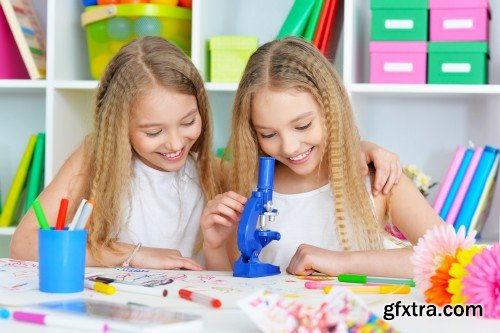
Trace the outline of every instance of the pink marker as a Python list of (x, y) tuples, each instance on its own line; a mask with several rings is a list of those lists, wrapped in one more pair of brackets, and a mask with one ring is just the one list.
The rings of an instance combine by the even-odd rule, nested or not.
[(180, 289), (179, 291), (179, 295), (180, 297), (191, 301), (210, 306), (214, 308), (220, 308), (222, 304), (221, 301), (215, 298), (195, 292), (184, 289)]
[[(72, 316), (68, 316), (52, 314), (47, 314), (35, 313), (20, 311), (15, 311), (12, 316), (13, 319), (17, 321), (37, 324), (41, 325), (59, 327), (75, 329), (75, 318)], [(104, 333), (109, 331), (109, 324), (97, 320), (85, 318), (78, 318), (78, 321), (76, 325), (79, 329), (99, 331)]]
[(334, 286), (334, 284), (333, 283), (318, 281), (306, 281), (305, 284), (304, 284), (307, 289), (322, 289), (328, 286)]

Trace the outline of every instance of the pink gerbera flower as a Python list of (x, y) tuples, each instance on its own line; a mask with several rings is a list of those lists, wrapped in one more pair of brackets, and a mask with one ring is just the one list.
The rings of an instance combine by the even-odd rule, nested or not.
[(474, 244), (476, 232), (474, 231), (466, 235), (465, 229), (462, 225), (459, 229), (457, 233), (451, 224), (444, 224), (437, 226), (432, 229), (427, 231), (424, 236), (420, 238), (417, 244), (414, 248), (414, 253), (410, 259), (414, 267), (415, 279), (416, 287), (423, 293), (432, 286), (430, 279), (435, 273), (437, 269), (441, 266), (445, 257), (450, 256), (454, 257), (459, 249), (471, 247)]
[(468, 274), (463, 280), (463, 285), (462, 294), (467, 297), (467, 304), (481, 304), (483, 307), (483, 315), (487, 318), (500, 318), (500, 244), (496, 243), (491, 249), (485, 249), (480, 253), (476, 254), (473, 258), (472, 262), (466, 267)]

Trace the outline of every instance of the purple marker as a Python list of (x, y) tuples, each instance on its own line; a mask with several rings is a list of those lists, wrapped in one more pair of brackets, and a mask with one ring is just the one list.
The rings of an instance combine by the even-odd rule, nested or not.
[[(45, 314), (28, 312), (20, 311), (15, 311), (12, 316), (13, 319), (17, 321), (37, 324), (41, 325), (59, 327), (75, 329), (75, 316), (65, 316), (53, 314)], [(104, 333), (108, 332), (109, 328), (109, 324), (97, 320), (79, 317), (77, 320), (77, 324), (78, 328), (84, 330), (88, 330), (99, 331)]]

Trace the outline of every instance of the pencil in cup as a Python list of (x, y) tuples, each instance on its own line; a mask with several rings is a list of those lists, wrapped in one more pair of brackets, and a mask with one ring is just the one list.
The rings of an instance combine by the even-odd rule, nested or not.
[(95, 204), (90, 198), (84, 205), (82, 209), (81, 213), (74, 228), (76, 230), (86, 229), (85, 228), (87, 223), (90, 218), (92, 212)]
[(61, 198), (60, 206), (56, 223), (56, 225), (55, 229), (58, 230), (64, 230), (69, 200), (65, 198), (63, 198), (62, 200)]
[(40, 229), (45, 230), (49, 230), (50, 228), (46, 217), (42, 207), (39, 201), (35, 199), (32, 205), (32, 206), (34, 210), (36, 217), (40, 227)]
[(73, 219), (68, 228), (68, 230), (74, 230), (77, 224), (78, 220), (81, 215), (81, 213), (85, 204), (87, 201), (86, 199), (82, 199), (82, 200), (73, 218)]
[[(406, 285), (381, 285), (379, 286), (358, 286), (354, 287), (348, 286), (341, 286), (342, 287), (346, 288), (355, 293), (362, 294), (409, 294), (411, 290), (410, 286)], [(329, 294), (333, 288), (340, 287), (340, 286), (325, 286), (323, 290), (325, 294)]]

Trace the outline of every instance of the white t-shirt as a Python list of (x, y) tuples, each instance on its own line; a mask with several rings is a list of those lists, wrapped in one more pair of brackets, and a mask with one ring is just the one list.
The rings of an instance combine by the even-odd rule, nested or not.
[(124, 203), (124, 218), (118, 236), (118, 240), (127, 243), (134, 244), (141, 242), (143, 246), (161, 248), (178, 249), (184, 257), (192, 257), (193, 249), (200, 224), (200, 219), (205, 201), (201, 188), (194, 158), (189, 156), (184, 167), (176, 172), (159, 171), (148, 166), (138, 159), (134, 159), (133, 166), (134, 173), (131, 185), (131, 200)]

